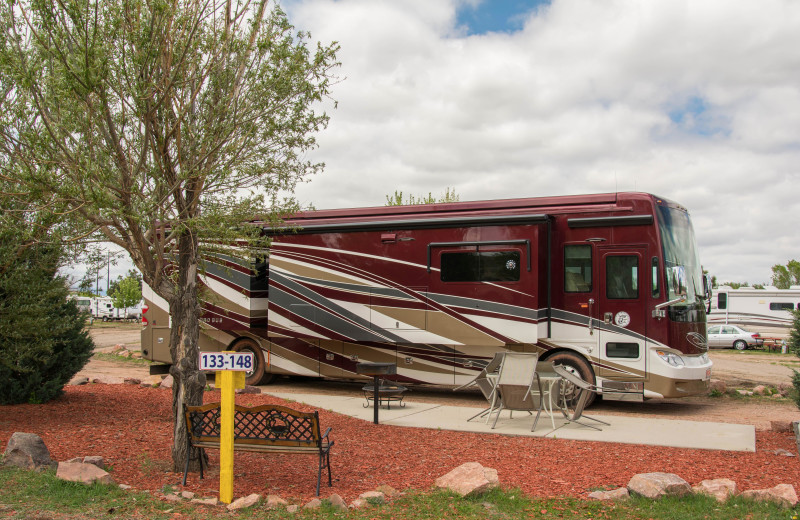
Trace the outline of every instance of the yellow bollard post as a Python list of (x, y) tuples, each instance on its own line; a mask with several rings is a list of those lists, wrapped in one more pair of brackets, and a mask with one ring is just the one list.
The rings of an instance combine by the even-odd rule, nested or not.
[(234, 373), (227, 370), (216, 372), (216, 377), (220, 379), (221, 401), (220, 434), (220, 502), (231, 504), (233, 497), (233, 446), (234, 434), (233, 430), (235, 398), (234, 385)]

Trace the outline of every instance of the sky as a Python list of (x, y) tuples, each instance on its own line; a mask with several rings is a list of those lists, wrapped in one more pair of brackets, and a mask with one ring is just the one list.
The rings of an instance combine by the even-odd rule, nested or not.
[[(325, 171), (297, 189), (298, 199), (319, 209), (384, 205), (387, 194), (440, 195), (452, 187), (462, 201), (629, 191), (647, 191), (683, 204), (693, 219), (703, 266), (720, 281), (768, 283), (773, 265), (800, 258), (796, 219), (800, 205), (800, 1), (783, 0), (279, 0), (294, 26), (322, 43), (339, 42), (340, 77), (325, 108), (332, 117), (309, 160), (326, 162)], [(129, 266), (116, 267), (121, 275)]]
[(772, 266), (800, 258), (800, 234), (795, 223), (800, 210), (800, 4), (792, 0), (394, 0), (280, 0), (292, 23), (323, 43), (340, 42), (341, 80), (333, 89), (330, 126), (319, 135), (319, 147), (309, 158), (327, 163), (325, 171), (297, 190), (300, 200), (319, 209), (384, 205), (386, 195), (398, 190), (414, 195), (441, 194), (450, 186), (465, 200), (475, 200), (644, 190), (687, 206), (693, 219), (703, 266), (720, 281), (769, 283)]

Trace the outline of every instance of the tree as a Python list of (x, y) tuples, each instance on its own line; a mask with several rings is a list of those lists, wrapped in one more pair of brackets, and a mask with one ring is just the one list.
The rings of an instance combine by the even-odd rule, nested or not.
[[(0, 120), (0, 152), (12, 158), (14, 188), (4, 196), (36, 202), (41, 213), (59, 216), (75, 241), (89, 239), (109, 241), (127, 251), (146, 284), (168, 302), (173, 324), (170, 340), (172, 358), (174, 431), (172, 454), (174, 471), (181, 471), (186, 460), (184, 407), (201, 403), (206, 376), (198, 370), (199, 306), (197, 279), (203, 268), (203, 258), (222, 252), (231, 254), (232, 243), (255, 254), (268, 244), (261, 231), (299, 208), (292, 195), (297, 183), (322, 170), (323, 165), (308, 161), (305, 154), (316, 146), (314, 134), (327, 126), (328, 116), (316, 107), (330, 95), (338, 45), (308, 47), (309, 34), (296, 33), (279, 7), (268, 9), (266, 0), (238, 3), (228, 0), (149, 2), (138, 0), (75, 1), (21, 0), (0, 11), (0, 88), (4, 96)], [(192, 460), (191, 468), (199, 469), (199, 460)]]
[(115, 294), (119, 289), (120, 282), (125, 279), (129, 278), (133, 278), (135, 281), (140, 293), (142, 289), (142, 279), (140, 274), (134, 269), (130, 269), (124, 278), (122, 275), (118, 276), (116, 280), (111, 281), (107, 295), (113, 298)]
[[(86, 324), (74, 302), (66, 300), (68, 290), (64, 279), (55, 275), (65, 253), (58, 243), (52, 220), (48, 221), (45, 216), (32, 211), (23, 202), (0, 198), (0, 379), (3, 383), (0, 387), (0, 404), (37, 403), (49, 401), (62, 393), (63, 387), (87, 362), (92, 353), (94, 345), (86, 329)], [(10, 169), (7, 157), (0, 156), (1, 171)], [(0, 192), (8, 192), (8, 184), (0, 177)]]
[(135, 306), (141, 301), (142, 297), (141, 287), (139, 281), (134, 277), (128, 276), (118, 282), (117, 290), (113, 293), (112, 300), (115, 308), (126, 308)]
[(800, 262), (796, 260), (789, 260), (786, 265), (775, 264), (772, 268), (772, 284), (779, 289), (788, 289), (793, 285), (800, 285)]
[(440, 203), (457, 202), (460, 198), (454, 189), (447, 187), (443, 195), (438, 198), (434, 197), (431, 192), (426, 196), (416, 197), (410, 193), (404, 201), (404, 195), (402, 191), (395, 190), (393, 195), (386, 195), (386, 206), (412, 205)]

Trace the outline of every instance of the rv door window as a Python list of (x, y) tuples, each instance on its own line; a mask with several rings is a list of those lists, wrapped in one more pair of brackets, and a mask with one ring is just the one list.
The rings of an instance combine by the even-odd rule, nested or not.
[(472, 251), (468, 252), (455, 252), (441, 253), (441, 280), (445, 282), (514, 282), (520, 280), (520, 251)]
[(566, 245), (564, 249), (564, 290), (568, 293), (580, 293), (592, 291), (592, 245)]
[(722, 310), (727, 308), (727, 294), (725, 293), (718, 293), (718, 309)]
[(633, 255), (621, 255), (619, 256), (610, 256), (606, 257), (606, 294), (609, 299), (638, 299), (638, 257)]
[(770, 310), (774, 311), (778, 311), (785, 310), (792, 311), (794, 308), (794, 304), (787, 302), (770, 302)]

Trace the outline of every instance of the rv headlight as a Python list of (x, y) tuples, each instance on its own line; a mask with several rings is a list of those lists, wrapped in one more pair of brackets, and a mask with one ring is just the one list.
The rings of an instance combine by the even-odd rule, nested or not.
[(684, 361), (681, 356), (668, 352), (660, 350), (655, 351), (659, 357), (670, 365), (676, 367), (681, 367), (685, 366)]

